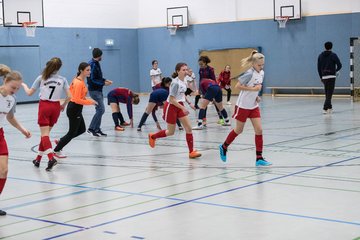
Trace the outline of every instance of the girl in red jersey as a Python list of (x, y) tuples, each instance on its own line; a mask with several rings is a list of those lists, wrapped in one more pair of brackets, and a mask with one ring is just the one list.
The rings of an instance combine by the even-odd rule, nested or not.
[(189, 151), (189, 158), (197, 158), (201, 156), (200, 153), (193, 149), (193, 137), (191, 125), (189, 117), (186, 115), (190, 114), (184, 105), (185, 99), (185, 93), (187, 89), (187, 86), (184, 80), (188, 70), (186, 63), (178, 63), (175, 68), (175, 71), (172, 76), (174, 78), (170, 86), (170, 90), (169, 95), (166, 102), (164, 106), (164, 119), (167, 123), (167, 130), (162, 130), (156, 133), (151, 133), (148, 135), (150, 147), (155, 148), (155, 141), (157, 138), (161, 138), (173, 135), (175, 131), (176, 127), (176, 120), (179, 119), (181, 123), (184, 127), (186, 132), (186, 139)]
[[(108, 100), (108, 106), (109, 104), (112, 110), (112, 116), (115, 126), (115, 130), (118, 131), (124, 131), (124, 128), (121, 126), (126, 126), (131, 125), (129, 126), (133, 127), (133, 111), (132, 106), (133, 104), (137, 105), (140, 101), (139, 96), (138, 94), (132, 92), (130, 89), (126, 88), (116, 88), (109, 92), (107, 96)], [(122, 114), (120, 110), (119, 103), (123, 103), (127, 105), (127, 110), (130, 121), (130, 123), (125, 122), (125, 121)], [(119, 125), (119, 121), (120, 119), (120, 123)]]
[[(35, 167), (39, 167), (43, 153), (47, 155), (49, 160), (46, 171), (49, 171), (58, 163), (54, 157), (61, 158), (67, 157), (60, 152), (53, 152), (52, 145), (49, 136), (51, 130), (56, 123), (59, 117), (61, 111), (63, 111), (70, 98), (69, 86), (66, 79), (58, 74), (58, 72), (62, 66), (62, 62), (60, 58), (55, 57), (48, 61), (42, 73), (34, 82), (30, 89), (25, 83), (22, 84), (26, 93), (30, 96), (34, 94), (38, 88), (40, 91), (40, 97), (38, 113), (38, 123), (40, 127), (41, 135), (41, 139), (39, 145), (39, 151), (37, 156), (33, 163)], [(67, 97), (62, 105), (59, 103), (64, 92)]]
[(71, 98), (69, 103), (67, 107), (66, 113), (69, 120), (69, 129), (65, 136), (61, 137), (54, 150), (55, 152), (59, 152), (74, 138), (84, 133), (86, 130), (85, 122), (82, 113), (83, 105), (94, 105), (98, 103), (92, 99), (87, 99), (86, 97), (88, 90), (85, 83), (85, 79), (90, 76), (91, 71), (90, 64), (83, 62), (79, 64), (77, 76), (73, 80), (70, 86)]
[(231, 97), (231, 71), (230, 73), (231, 67), (228, 65), (226, 65), (224, 69), (219, 75), (217, 81), (218, 82), (220, 87), (226, 91), (227, 91), (227, 104), (230, 105), (231, 105), (230, 99)]
[[(7, 73), (4, 77), (4, 81), (0, 88), (0, 194), (1, 194), (5, 185), (7, 179), (8, 167), (8, 150), (6, 141), (4, 135), (3, 127), (5, 119), (6, 118), (10, 124), (20, 131), (27, 138), (31, 137), (31, 133), (22, 126), (16, 119), (14, 115), (15, 111), (16, 100), (13, 95), (18, 91), (21, 86), (22, 81), (22, 77), (20, 73), (15, 71), (6, 71)], [(0, 215), (6, 215), (6, 212), (0, 210)], [(0, 76), (3, 76), (4, 72), (0, 70)]]
[(240, 90), (239, 96), (237, 100), (233, 117), (236, 121), (236, 126), (229, 134), (223, 144), (219, 145), (220, 157), (222, 161), (226, 162), (226, 154), (229, 146), (234, 140), (243, 130), (247, 119), (250, 118), (252, 124), (255, 132), (256, 160), (256, 166), (268, 166), (272, 164), (265, 160), (262, 155), (263, 147), (263, 142), (262, 127), (258, 102), (260, 101), (258, 94), (262, 87), (264, 72), (263, 70), (265, 58), (263, 54), (253, 51), (250, 56), (241, 61), (243, 67), (248, 70), (239, 77), (239, 81), (235, 87)]

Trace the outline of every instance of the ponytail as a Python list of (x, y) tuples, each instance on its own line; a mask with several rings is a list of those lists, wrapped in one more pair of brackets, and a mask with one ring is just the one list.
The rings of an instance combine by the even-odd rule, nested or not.
[(11, 70), (7, 65), (1, 64), (0, 65), (0, 77), (5, 77), (7, 74), (11, 72)]
[(251, 68), (254, 63), (261, 59), (264, 59), (265, 57), (264, 55), (255, 50), (253, 50), (249, 56), (241, 60), (241, 66), (247, 70)]
[(46, 66), (43, 71), (42, 74), (42, 78), (43, 80), (47, 80), (51, 75), (55, 73), (61, 68), (62, 64), (61, 58), (55, 57), (51, 59), (46, 63)]

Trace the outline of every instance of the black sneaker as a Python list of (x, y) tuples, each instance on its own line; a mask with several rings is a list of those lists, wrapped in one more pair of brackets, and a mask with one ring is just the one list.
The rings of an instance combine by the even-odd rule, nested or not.
[(96, 133), (97, 134), (100, 136), (106, 137), (108, 135), (104, 133), (99, 129)]
[(33, 163), (35, 167), (39, 168), (40, 164), (40, 161), (34, 160), (31, 162)]
[(5, 216), (7, 213), (4, 211), (0, 210), (0, 216)]
[(48, 163), (48, 168), (47, 166), (46, 171), (51, 171), (54, 166), (57, 165), (57, 161), (54, 159), (50, 160)]
[(90, 129), (88, 129), (87, 132), (89, 134), (96, 137), (100, 137), (100, 134), (96, 133), (94, 130)]

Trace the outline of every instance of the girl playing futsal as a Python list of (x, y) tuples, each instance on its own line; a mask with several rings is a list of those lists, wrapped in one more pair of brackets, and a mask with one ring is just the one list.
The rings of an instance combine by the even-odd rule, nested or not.
[[(22, 77), (20, 73), (15, 71), (7, 71), (7, 75), (1, 75), (5, 72), (0, 71), (0, 76), (4, 76), (4, 81), (0, 88), (0, 196), (7, 180), (8, 166), (8, 150), (6, 140), (5, 140), (3, 127), (5, 119), (6, 118), (10, 124), (20, 131), (27, 138), (31, 137), (31, 133), (22, 126), (16, 119), (14, 115), (16, 102), (13, 95), (18, 91), (21, 86), (22, 81)], [(0, 210), (0, 215), (6, 215), (5, 211)]]
[(158, 62), (157, 60), (153, 60), (152, 63), (152, 69), (150, 71), (151, 85), (153, 90), (155, 90), (154, 86), (160, 83), (162, 78), (161, 76), (162, 72), (161, 71), (159, 67), (158, 69)]
[(161, 130), (161, 127), (156, 115), (156, 113), (158, 106), (162, 106), (166, 100), (169, 94), (169, 90), (168, 90), (171, 83), (172, 79), (168, 77), (164, 77), (162, 80), (160, 88), (156, 88), (150, 95), (149, 101), (144, 113), (137, 128), (137, 131), (141, 131), (141, 127), (143, 126), (146, 121), (149, 114), (152, 113), (152, 116), (155, 122), (158, 129)]
[(224, 70), (219, 74), (217, 81), (219, 83), (220, 87), (226, 91), (227, 91), (227, 104), (230, 105), (231, 105), (230, 99), (231, 97), (231, 74), (230, 69), (231, 69), (229, 65), (226, 65)]
[(86, 97), (88, 90), (85, 83), (85, 79), (90, 76), (91, 70), (90, 64), (83, 62), (78, 67), (77, 77), (73, 79), (73, 80), (70, 86), (71, 99), (67, 107), (66, 113), (69, 120), (69, 129), (65, 136), (64, 136), (58, 141), (57, 145), (54, 150), (55, 152), (59, 152), (74, 138), (82, 134), (86, 131), (86, 127), (82, 113), (83, 105), (94, 105), (98, 103), (92, 99), (87, 99)]
[(203, 90), (204, 96), (202, 100), (200, 105), (200, 109), (198, 117), (198, 126), (194, 127), (193, 126), (193, 130), (201, 130), (204, 128), (203, 123), (203, 119), (207, 118), (206, 117), (206, 109), (208, 105), (211, 101), (214, 101), (215, 105), (219, 110), (224, 120), (223, 126), (230, 126), (230, 123), (227, 112), (224, 108), (222, 102), (222, 91), (219, 85), (214, 81), (210, 79), (202, 79), (200, 88)]
[[(108, 102), (112, 110), (112, 116), (115, 126), (115, 130), (118, 131), (124, 131), (124, 128), (120, 126), (127, 126), (131, 125), (132, 128), (133, 126), (133, 111), (132, 106), (133, 104), (137, 105), (140, 102), (139, 95), (134, 93), (129, 89), (125, 88), (116, 88), (109, 92), (107, 96)], [(122, 114), (120, 110), (119, 103), (123, 103), (127, 105), (127, 110), (130, 121), (130, 123), (125, 122), (125, 121)], [(120, 119), (120, 123), (119, 125), (119, 121)]]
[(236, 119), (236, 127), (231, 131), (222, 145), (219, 145), (220, 157), (222, 161), (226, 162), (226, 154), (229, 146), (240, 133), (242, 133), (247, 118), (250, 118), (255, 131), (256, 159), (256, 166), (268, 166), (272, 164), (265, 160), (262, 155), (263, 147), (263, 141), (262, 128), (259, 108), (258, 103), (260, 100), (258, 94), (261, 89), (264, 75), (264, 71), (263, 70), (265, 58), (263, 54), (253, 51), (250, 56), (241, 61), (242, 66), (248, 69), (244, 74), (240, 75), (239, 80), (235, 87), (240, 90), (239, 96), (237, 100), (233, 117)]
[(185, 77), (187, 73), (187, 65), (184, 63), (178, 63), (175, 68), (175, 71), (172, 76), (173, 78), (172, 82), (170, 86), (170, 90), (169, 95), (166, 102), (164, 106), (164, 119), (167, 123), (167, 130), (162, 130), (156, 133), (151, 133), (148, 135), (149, 139), (149, 143), (150, 147), (154, 148), (156, 139), (165, 137), (173, 135), (175, 131), (176, 125), (176, 119), (179, 119), (185, 129), (186, 133), (186, 139), (189, 151), (189, 158), (197, 158), (201, 156), (200, 153), (193, 149), (193, 136), (190, 121), (188, 117), (188, 112), (184, 105), (185, 98), (185, 94), (187, 87), (184, 81)]
[[(22, 84), (26, 93), (30, 96), (34, 94), (38, 88), (40, 91), (40, 98), (38, 112), (38, 123), (40, 127), (41, 135), (41, 139), (39, 145), (38, 154), (33, 163), (35, 167), (39, 167), (43, 153), (47, 155), (49, 160), (46, 170), (49, 171), (58, 163), (54, 157), (61, 158), (67, 157), (60, 152), (53, 152), (52, 145), (49, 136), (51, 130), (58, 119), (61, 111), (63, 111), (70, 98), (69, 86), (66, 79), (58, 74), (58, 72), (62, 66), (62, 62), (60, 58), (54, 57), (46, 63), (46, 66), (41, 74), (34, 82), (30, 90), (24, 82)], [(61, 97), (64, 93), (67, 97), (64, 102), (60, 104)]]

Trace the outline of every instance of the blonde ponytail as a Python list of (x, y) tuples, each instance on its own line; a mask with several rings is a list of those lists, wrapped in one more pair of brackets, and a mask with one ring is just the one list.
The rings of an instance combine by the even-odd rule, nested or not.
[(5, 77), (7, 74), (11, 72), (11, 70), (7, 65), (1, 64), (0, 65), (0, 77)]
[(251, 68), (254, 63), (261, 59), (264, 59), (265, 57), (264, 55), (255, 50), (253, 50), (249, 56), (241, 60), (241, 66), (247, 70)]

